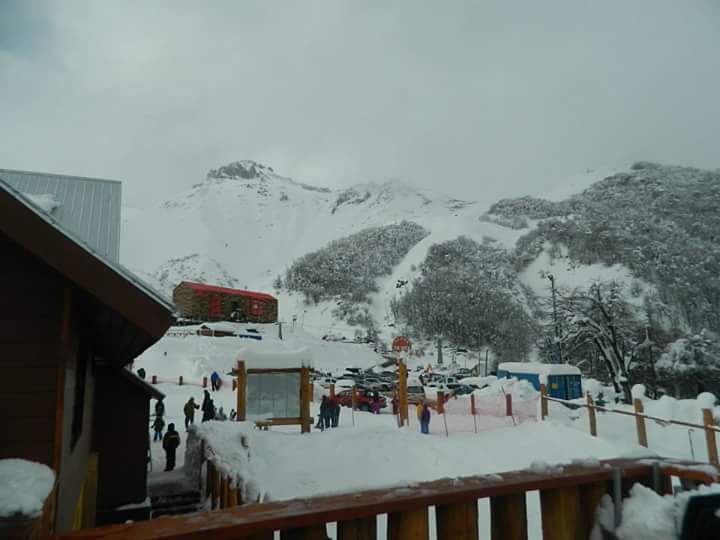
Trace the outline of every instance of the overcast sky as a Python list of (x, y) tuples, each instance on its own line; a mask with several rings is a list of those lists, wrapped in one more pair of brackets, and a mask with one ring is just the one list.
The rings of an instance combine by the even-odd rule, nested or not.
[(161, 2), (0, 0), (0, 168), (18, 168), (122, 179), (126, 203), (133, 204), (177, 192), (203, 179), (208, 169), (236, 159), (256, 159), (297, 180), (331, 187), (395, 178), (470, 200), (548, 192), (584, 170), (623, 166), (639, 159), (720, 168), (720, 4), (717, 0), (517, 1), (476, 2), (296, 1)]

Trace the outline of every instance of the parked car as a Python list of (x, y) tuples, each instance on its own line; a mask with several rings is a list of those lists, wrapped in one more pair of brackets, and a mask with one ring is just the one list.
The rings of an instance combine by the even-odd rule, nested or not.
[[(357, 389), (357, 409), (365, 411), (370, 411), (376, 395), (378, 396), (381, 409), (387, 407), (387, 402), (386, 398), (374, 390), (367, 388)], [(352, 407), (352, 390), (344, 390), (336, 394), (340, 401), (340, 404), (345, 407)]]

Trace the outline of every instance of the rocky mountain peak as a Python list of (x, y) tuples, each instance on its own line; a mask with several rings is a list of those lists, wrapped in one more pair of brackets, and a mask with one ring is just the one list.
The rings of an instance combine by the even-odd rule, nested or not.
[(232, 162), (217, 169), (211, 169), (207, 175), (207, 179), (263, 179), (271, 174), (275, 174), (273, 168), (251, 160), (242, 160), (240, 161)]

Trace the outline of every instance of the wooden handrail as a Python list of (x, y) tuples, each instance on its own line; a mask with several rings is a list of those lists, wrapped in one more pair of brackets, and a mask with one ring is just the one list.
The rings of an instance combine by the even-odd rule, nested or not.
[[(385, 489), (370, 490), (363, 492), (242, 506), (217, 511), (177, 517), (165, 517), (150, 521), (111, 526), (58, 536), (56, 540), (107, 539), (129, 538), (135, 540), (194, 540), (204, 538), (229, 540), (277, 530), (310, 529), (331, 522), (346, 524), (384, 514), (392, 516), (419, 516), (430, 506), (457, 512), (462, 506), (481, 498), (488, 498), (499, 503), (507, 501), (508, 496), (522, 494), (528, 491), (540, 490), (548, 504), (543, 506), (543, 521), (555, 511), (551, 503), (562, 498), (584, 497), (601, 495), (612, 480), (614, 471), (619, 469), (624, 480), (637, 481), (652, 485), (655, 469), (653, 460), (613, 459), (594, 464), (577, 464), (562, 465), (562, 473), (555, 467), (549, 467), (547, 471), (523, 470), (493, 475), (441, 480)], [(685, 472), (696, 480), (708, 483), (716, 480), (718, 476), (709, 474), (702, 468), (694, 467), (692, 463), (673, 461), (663, 473), (666, 477), (671, 474), (683, 476)], [(573, 520), (593, 521), (594, 506), (590, 505), (588, 510)], [(404, 519), (390, 519), (402, 529)], [(664, 465), (658, 460), (662, 472)], [(410, 538), (407, 534), (397, 538)], [(523, 516), (512, 516), (517, 520)]]

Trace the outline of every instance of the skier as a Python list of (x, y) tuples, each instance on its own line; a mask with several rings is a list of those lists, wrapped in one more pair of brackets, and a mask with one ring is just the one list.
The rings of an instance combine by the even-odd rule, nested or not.
[(163, 436), (162, 432), (165, 426), (165, 423), (162, 416), (156, 416), (154, 421), (152, 425), (154, 431), (153, 442), (162, 440)]
[(211, 387), (213, 391), (218, 391), (220, 388), (221, 383), (220, 382), (220, 378), (217, 372), (213, 371), (211, 375)]
[(420, 418), (421, 429), (421, 433), (425, 434), (429, 434), (429, 427), (431, 416), (430, 410), (427, 404), (423, 403), (422, 412)]
[(185, 426), (187, 431), (189, 425), (194, 423), (195, 410), (199, 409), (199, 406), (194, 402), (194, 398), (190, 397), (188, 401), (184, 406), (185, 422)]
[(163, 402), (164, 398), (160, 397), (157, 401), (155, 405), (155, 413), (156, 417), (163, 417), (165, 412), (165, 406)]
[(169, 471), (173, 470), (175, 466), (176, 450), (180, 444), (180, 437), (178, 433), (175, 429), (174, 423), (170, 423), (168, 426), (168, 430), (163, 439), (163, 448), (166, 453), (166, 466), (165, 471)]

